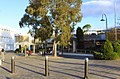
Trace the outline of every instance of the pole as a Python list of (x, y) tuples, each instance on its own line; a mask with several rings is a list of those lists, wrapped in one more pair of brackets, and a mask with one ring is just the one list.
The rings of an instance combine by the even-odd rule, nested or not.
[(0, 58), (0, 67), (2, 64), (2, 60)]
[(15, 73), (15, 65), (14, 56), (12, 56), (11, 59), (11, 73)]
[(106, 39), (108, 39), (107, 33), (108, 29), (107, 17), (106, 14), (104, 14), (106, 19), (106, 30), (105, 35), (106, 33)]
[(46, 56), (45, 59), (45, 76), (49, 76), (49, 72), (48, 63), (48, 56)]
[[(103, 14), (102, 14), (102, 18), (101, 21), (105, 21), (106, 21), (106, 32), (105, 30), (106, 39), (108, 39), (107, 33), (108, 29), (108, 25), (107, 18), (106, 14)], [(103, 19), (103, 15), (104, 15), (105, 19), (106, 20)]]
[(33, 46), (33, 53), (35, 53), (35, 43)]
[(84, 73), (84, 79), (88, 79), (88, 58), (86, 58), (85, 61), (85, 67), (84, 70), (85, 68)]
[(104, 14), (106, 19), (106, 32), (108, 29), (107, 17), (106, 14)]
[(116, 21), (116, 0), (114, 0), (114, 21), (115, 33), (115, 41), (117, 41), (117, 34)]

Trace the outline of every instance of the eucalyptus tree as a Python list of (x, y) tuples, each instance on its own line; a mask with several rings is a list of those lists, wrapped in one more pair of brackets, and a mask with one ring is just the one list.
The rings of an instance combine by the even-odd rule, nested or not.
[(56, 51), (58, 42), (59, 43), (63, 45), (67, 45), (70, 38), (71, 32), (72, 27), (76, 25), (77, 23), (81, 21), (82, 16), (81, 11), (81, 7), (82, 1), (80, 0), (30, 0), (30, 2), (25, 11), (26, 12), (19, 23), (20, 27), (28, 26), (28, 27), (32, 26), (33, 30), (34, 33), (35, 31), (35, 35), (36, 37), (41, 39), (42, 40), (46, 40), (46, 39), (51, 37), (51, 35), (54, 36), (53, 53), (54, 56), (57, 56)]

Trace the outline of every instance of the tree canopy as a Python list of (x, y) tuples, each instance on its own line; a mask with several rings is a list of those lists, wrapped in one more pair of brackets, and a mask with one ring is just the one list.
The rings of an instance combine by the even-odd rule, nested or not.
[(77, 43), (77, 49), (83, 49), (84, 47), (84, 36), (83, 31), (79, 26), (76, 31)]
[[(80, 0), (30, 0), (30, 4), (27, 7), (25, 11), (26, 12), (19, 23), (20, 27), (24, 27), (26, 26), (31, 27), (32, 25), (32, 30), (35, 34), (36, 37), (41, 39), (44, 40), (51, 37), (52, 33), (54, 36), (54, 41), (56, 44), (59, 43), (63, 45), (67, 45), (68, 42), (70, 38), (71, 33), (71, 29), (79, 22), (81, 21), (82, 16), (81, 11), (81, 7), (82, 1)], [(47, 36), (44, 36), (45, 35)]]
[(91, 25), (89, 24), (85, 24), (87, 25), (84, 25), (82, 29), (85, 31), (83, 32), (87, 32), (91, 27)]

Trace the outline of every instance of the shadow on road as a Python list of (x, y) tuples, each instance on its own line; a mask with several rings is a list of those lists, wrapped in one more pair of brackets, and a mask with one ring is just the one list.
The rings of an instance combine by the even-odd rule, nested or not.
[(0, 66), (0, 67), (10, 73), (12, 72), (8, 69), (4, 67)]
[[(24, 66), (14, 65), (17, 67), (24, 69), (28, 71), (30, 71), (34, 73), (39, 74), (43, 76), (45, 76), (45, 74), (38, 72), (34, 70), (32, 70), (28, 68), (22, 67)], [(10, 64), (9, 62), (5, 62), (5, 63)], [(9, 71), (8, 68), (7, 70)], [(5, 67), (4, 69), (6, 69)]]

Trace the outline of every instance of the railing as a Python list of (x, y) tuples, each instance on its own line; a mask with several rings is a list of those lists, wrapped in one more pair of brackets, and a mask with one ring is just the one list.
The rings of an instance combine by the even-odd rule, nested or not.
[(82, 49), (78, 49), (77, 48), (76, 53), (80, 53), (89, 54), (93, 54), (94, 50), (86, 50)]
[(93, 54), (94, 50), (90, 50), (80, 49), (76, 49), (76, 51), (74, 52), (73, 51), (72, 49), (68, 50), (69, 49), (64, 49), (63, 52), (74, 53), (79, 53), (88, 54)]

